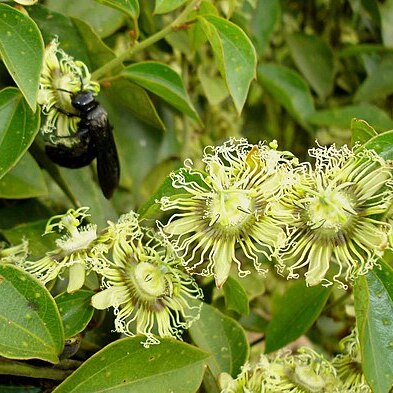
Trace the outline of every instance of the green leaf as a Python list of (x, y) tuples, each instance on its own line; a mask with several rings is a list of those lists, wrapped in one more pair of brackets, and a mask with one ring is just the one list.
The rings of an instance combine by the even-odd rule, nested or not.
[(249, 315), (249, 301), (246, 292), (240, 283), (233, 277), (229, 276), (223, 287), (224, 294), (226, 307), (228, 310), (232, 310), (237, 312), (243, 315)]
[(77, 60), (84, 62), (91, 71), (95, 70), (113, 59), (115, 55), (109, 47), (103, 42), (90, 25), (80, 19), (68, 17), (47, 8), (41, 5), (37, 5), (29, 9), (29, 14), (37, 23), (41, 31), (46, 42), (51, 41), (55, 36), (59, 38), (60, 47)]
[(353, 118), (361, 119), (373, 125), (373, 127), (379, 131), (384, 131), (393, 128), (393, 120), (381, 109), (375, 106), (367, 104), (360, 104), (358, 105), (343, 106), (335, 108), (322, 110), (314, 112), (311, 116), (307, 118), (307, 121), (318, 126), (323, 126), (336, 127), (344, 129), (348, 129), (350, 126)]
[[(3, 206), (0, 207), (0, 218), (1, 216), (0, 225), (0, 229), (9, 229), (21, 224), (29, 223), (40, 220), (46, 220), (55, 214), (53, 211), (36, 199), (27, 199), (18, 201), (18, 203), (14, 205), (2, 204)], [(30, 212), (26, 215), (26, 211)]]
[(273, 305), (273, 315), (266, 332), (266, 352), (269, 353), (281, 348), (306, 333), (318, 317), (322, 310), (331, 292), (331, 287), (327, 288), (320, 285), (312, 287), (307, 287), (303, 281), (299, 281), (290, 286), (282, 296), (276, 298)]
[[(48, 219), (30, 222), (29, 222), (18, 225), (10, 229), (5, 229), (1, 230), (1, 234), (7, 239), (7, 241), (14, 245), (21, 243), (23, 239), (27, 240), (29, 243), (29, 249), (30, 257), (33, 256), (39, 258), (46, 254), (47, 252), (56, 248), (55, 240), (59, 237), (55, 234), (48, 234), (43, 236)], [(25, 208), (25, 211), (30, 211)]]
[(87, 23), (96, 31), (101, 38), (104, 38), (109, 36), (119, 29), (123, 24), (125, 15), (123, 13), (113, 8), (109, 8), (104, 5), (97, 4), (96, 0), (68, 0), (64, 1), (54, 0), (47, 0), (46, 4), (49, 9), (60, 13), (67, 16), (84, 19), (83, 20)]
[(38, 165), (28, 152), (21, 159), (16, 166), (7, 173), (0, 181), (0, 198), (17, 199), (30, 198), (45, 195), (48, 193), (46, 185), (43, 175)]
[(103, 228), (107, 226), (107, 220), (116, 221), (118, 216), (111, 202), (104, 197), (98, 185), (93, 180), (93, 174), (90, 167), (77, 169), (59, 168), (61, 173), (76, 196), (81, 206), (90, 206), (89, 213), (91, 216), (91, 221), (95, 224), (97, 224), (99, 229)]
[(308, 85), (300, 75), (294, 71), (284, 66), (273, 64), (263, 64), (258, 67), (258, 80), (266, 91), (270, 94), (303, 126), (306, 124), (306, 119), (308, 119), (314, 111), (314, 104)]
[(160, 344), (144, 348), (141, 343), (143, 336), (136, 336), (115, 341), (91, 357), (60, 385), (55, 389), (53, 393), (93, 393), (108, 392), (119, 393), (123, 392), (134, 393), (169, 392), (176, 393), (195, 393), (201, 383), (208, 354), (188, 344), (171, 339), (160, 339)]
[(33, 113), (17, 88), (7, 88), (0, 91), (0, 178), (2, 178), (20, 159), (33, 141), (39, 129), (40, 119), (40, 112)]
[(386, 58), (377, 65), (366, 79), (365, 79), (356, 92), (354, 96), (354, 101), (357, 102), (364, 101), (368, 102), (373, 101), (384, 98), (389, 95), (393, 93), (393, 58)]
[(257, 58), (255, 50), (250, 40), (241, 28), (233, 23), (214, 15), (198, 17), (198, 19), (209, 41), (213, 51), (220, 72), (226, 83), (238, 113), (241, 113), (243, 107), (246, 100), (251, 81), (255, 78)]
[(63, 322), (65, 339), (70, 338), (83, 331), (93, 316), (94, 310), (90, 303), (91, 298), (94, 293), (93, 291), (85, 290), (80, 290), (74, 293), (63, 293), (55, 297), (55, 300)]
[(235, 378), (240, 371), (241, 367), (248, 359), (249, 351), (249, 347), (245, 333), (241, 326), (233, 319), (223, 314), (213, 307), (204, 303), (201, 310), (200, 319), (193, 323), (189, 331), (192, 339), (195, 344), (213, 355), (213, 357), (207, 363), (216, 378), (220, 373), (225, 372), (229, 373)]
[(43, 40), (40, 31), (32, 19), (16, 9), (4, 4), (0, 4), (0, 51), (1, 57), (9, 72), (24, 96), (31, 109), (35, 112), (44, 50)]
[(134, 19), (138, 18), (140, 10), (139, 8), (139, 4), (138, 0), (95, 0), (98, 2), (110, 7), (117, 9), (133, 18)]
[(376, 136), (372, 138), (365, 144), (361, 147), (364, 148), (371, 149), (375, 151), (382, 157), (386, 160), (393, 160), (393, 130), (388, 131)]
[(176, 9), (185, 3), (188, 0), (155, 0), (155, 3), (154, 14), (164, 14), (172, 11)]
[(40, 282), (24, 271), (12, 265), (0, 265), (0, 354), (5, 357), (15, 359), (39, 359), (58, 364), (58, 356), (62, 351), (64, 339), (63, 328), (55, 302), (47, 290)]
[(257, 0), (255, 9), (253, 9), (252, 14), (252, 18), (250, 22), (250, 26), (253, 34), (253, 38), (256, 42), (256, 47), (259, 55), (263, 55), (269, 46), (270, 40), (273, 35), (275, 29), (280, 20), (281, 16), (281, 8), (279, 0), (265, 0), (262, 2)]
[(287, 37), (287, 42), (292, 56), (296, 65), (306, 79), (317, 94), (323, 101), (332, 92), (335, 72), (334, 56), (332, 50), (324, 40), (317, 36), (313, 36), (300, 33), (295, 33)]
[(351, 137), (352, 145), (353, 145), (357, 142), (361, 143), (362, 144), (367, 142), (368, 140), (377, 135), (377, 133), (366, 121), (359, 119), (353, 118), (351, 124), (351, 131), (352, 139)]
[(190, 101), (180, 76), (175, 71), (165, 64), (151, 61), (147, 62), (142, 62), (133, 64), (125, 68), (121, 75), (160, 97), (167, 102), (182, 112), (194, 119), (199, 121), (199, 117), (198, 114), (193, 107)]
[(198, 77), (200, 81), (205, 95), (207, 99), (211, 105), (217, 105), (225, 99), (229, 94), (228, 90), (225, 83), (221, 77), (217, 76), (213, 76), (209, 74), (208, 69), (205, 73), (204, 66), (200, 66), (198, 69)]
[(133, 83), (124, 79), (119, 80), (113, 80), (110, 87), (104, 91), (104, 94), (115, 104), (117, 108), (121, 107), (129, 111), (141, 120), (150, 125), (161, 130), (165, 130), (165, 126), (160, 118), (152, 101), (144, 89)]
[(393, 273), (392, 268), (385, 263), (381, 263), (381, 269), (376, 268), (371, 271), (365, 276), (360, 276), (355, 283), (354, 290), (356, 319), (361, 349), (362, 367), (368, 383), (375, 393), (388, 393), (393, 383)]

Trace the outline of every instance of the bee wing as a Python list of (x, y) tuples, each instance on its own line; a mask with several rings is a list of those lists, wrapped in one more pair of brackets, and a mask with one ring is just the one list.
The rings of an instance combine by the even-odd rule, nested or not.
[(112, 196), (119, 183), (120, 173), (120, 166), (116, 147), (112, 132), (112, 128), (107, 121), (106, 127), (103, 127), (102, 132), (97, 136), (96, 141), (97, 172), (100, 186), (104, 195), (108, 200)]

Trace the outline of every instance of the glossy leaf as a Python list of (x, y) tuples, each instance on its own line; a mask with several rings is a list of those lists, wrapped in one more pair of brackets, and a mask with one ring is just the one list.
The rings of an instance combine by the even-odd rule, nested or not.
[(188, 0), (155, 0), (155, 3), (154, 14), (164, 14), (172, 11), (176, 9), (185, 3)]
[(247, 97), (250, 84), (256, 75), (256, 64), (257, 60), (255, 50), (250, 40), (244, 32), (235, 24), (217, 16), (211, 15), (198, 18), (212, 48), (220, 72), (228, 87), (231, 96), (239, 114), (241, 112)]
[(246, 292), (241, 284), (233, 277), (229, 276), (223, 287), (224, 294), (226, 307), (228, 310), (232, 310), (238, 312), (239, 314), (246, 315), (249, 313), (249, 301)]
[(351, 125), (352, 145), (353, 145), (358, 142), (362, 144), (367, 142), (368, 140), (377, 135), (377, 133), (366, 121), (359, 119), (353, 119), (351, 123)]
[(258, 67), (258, 79), (264, 89), (274, 97), (291, 115), (303, 125), (304, 125), (307, 118), (309, 118), (314, 111), (314, 103), (309, 89), (307, 84), (301, 76), (294, 71), (284, 66), (272, 64), (263, 64)]
[(245, 333), (241, 326), (233, 319), (223, 314), (213, 307), (204, 303), (201, 310), (200, 319), (193, 324), (189, 330), (193, 342), (200, 348), (205, 350), (214, 356), (208, 360), (208, 366), (216, 378), (220, 373), (225, 372), (230, 374), (235, 378), (240, 371), (241, 367), (248, 358), (249, 348)]
[(55, 302), (47, 290), (40, 282), (24, 271), (12, 265), (0, 264), (0, 354), (5, 357), (15, 359), (39, 359), (58, 364), (58, 357), (63, 347), (64, 337), (62, 324)]
[(147, 62), (142, 62), (133, 64), (125, 68), (121, 75), (157, 95), (164, 100), (182, 112), (195, 119), (195, 120), (199, 120), (199, 116), (193, 107), (190, 101), (180, 76), (175, 71), (165, 64), (151, 61)]
[(47, 0), (46, 4), (49, 9), (60, 13), (64, 15), (83, 19), (88, 24), (96, 31), (101, 38), (107, 37), (114, 33), (118, 29), (120, 28), (124, 21), (124, 14), (116, 9), (107, 7), (107, 6), (99, 4), (94, 0), (68, 0), (64, 1), (54, 0)]
[(311, 287), (307, 287), (304, 282), (300, 281), (291, 285), (281, 297), (275, 299), (273, 306), (273, 315), (266, 332), (266, 352), (270, 353), (283, 347), (307, 332), (312, 325), (316, 320), (321, 312), (331, 292), (331, 288), (326, 288), (321, 285)]
[(375, 151), (382, 157), (386, 160), (393, 160), (393, 130), (388, 131), (376, 136), (372, 138), (364, 145), (361, 147), (364, 148), (372, 149)]
[(2, 178), (20, 159), (26, 151), (34, 139), (39, 129), (40, 119), (40, 114), (38, 110), (34, 114), (17, 88), (7, 88), (0, 91), (0, 178)]
[(392, 328), (393, 324), (393, 269), (385, 263), (381, 263), (381, 269), (376, 268), (371, 271), (365, 276), (360, 276), (357, 280), (354, 287), (356, 319), (361, 349), (362, 367), (368, 383), (375, 393), (388, 393), (393, 383), (393, 332)]
[(334, 58), (332, 50), (324, 40), (318, 36), (295, 33), (287, 37), (287, 42), (292, 56), (298, 68), (308, 82), (321, 99), (324, 100), (331, 92), (333, 88), (333, 84), (335, 73), (335, 69)]
[(38, 25), (42, 33), (46, 43), (49, 43), (55, 36), (59, 39), (60, 47), (76, 60), (83, 61), (91, 71), (112, 60), (115, 56), (111, 49), (107, 47), (90, 25), (80, 19), (69, 17), (51, 10), (39, 4), (29, 9), (29, 13)]
[(41, 72), (44, 47), (43, 40), (40, 32), (33, 20), (21, 12), (5, 4), (0, 4), (0, 54), (3, 61), (12, 77), (23, 94), (30, 108), (35, 112), (38, 92), (39, 82)]
[(55, 389), (53, 393), (93, 393), (108, 392), (119, 393), (123, 392), (134, 393), (168, 392), (179, 393), (195, 393), (201, 383), (207, 359), (209, 355), (197, 348), (185, 343), (170, 339), (161, 339), (160, 345), (153, 345), (148, 348), (144, 348), (141, 343), (144, 339), (142, 335), (115, 341), (91, 357), (60, 385)]
[(132, 18), (138, 18), (140, 10), (139, 8), (139, 4), (138, 0), (95, 0), (98, 2), (108, 6), (119, 10), (128, 15)]
[(165, 130), (165, 126), (160, 118), (152, 101), (144, 89), (137, 85), (125, 79), (111, 81), (110, 87), (103, 92), (116, 106), (117, 108), (121, 107), (129, 111), (141, 120), (150, 125), (161, 130)]
[(90, 303), (92, 295), (94, 295), (94, 291), (80, 290), (72, 294), (66, 292), (54, 297), (63, 322), (65, 339), (70, 338), (83, 331), (93, 316), (94, 310)]
[(318, 126), (322, 126), (337, 127), (345, 129), (349, 129), (353, 118), (361, 119), (373, 125), (374, 128), (380, 131), (388, 130), (393, 128), (393, 120), (381, 109), (375, 106), (367, 104), (362, 104), (358, 105), (342, 106), (336, 108), (321, 110), (314, 112), (311, 116), (307, 118), (307, 121)]
[(41, 170), (31, 155), (27, 153), (22, 158), (15, 167), (8, 172), (0, 181), (0, 198), (17, 199), (30, 198), (45, 195), (47, 194), (47, 187)]

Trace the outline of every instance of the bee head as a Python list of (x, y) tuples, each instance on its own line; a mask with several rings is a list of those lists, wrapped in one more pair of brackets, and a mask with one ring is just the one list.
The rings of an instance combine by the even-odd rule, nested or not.
[(97, 103), (94, 96), (92, 92), (88, 91), (81, 91), (77, 93), (72, 97), (72, 105), (73, 105), (75, 109), (79, 110), (80, 112), (84, 112), (88, 111), (98, 104)]

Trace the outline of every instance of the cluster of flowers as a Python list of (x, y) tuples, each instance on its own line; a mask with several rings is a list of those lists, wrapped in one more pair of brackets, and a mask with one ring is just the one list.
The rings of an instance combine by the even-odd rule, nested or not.
[[(47, 253), (42, 259), (30, 260), (21, 255), (22, 245), (17, 249), (13, 249), (12, 261), (35, 276), (45, 284), (68, 273), (68, 284), (67, 291), (71, 293), (77, 291), (84, 285), (87, 274), (95, 271), (102, 279), (102, 290), (92, 297), (91, 302), (96, 309), (114, 308), (116, 331), (129, 335), (142, 334), (146, 335), (145, 347), (159, 342), (155, 335), (162, 337), (172, 336), (180, 339), (181, 333), (186, 329), (199, 317), (202, 293), (192, 277), (180, 269), (182, 261), (166, 238), (150, 229), (140, 226), (137, 213), (131, 212), (120, 217), (117, 223), (108, 222), (108, 227), (98, 235), (96, 224), (81, 225), (88, 216), (88, 208), (80, 208), (76, 210), (70, 209), (66, 214), (52, 217), (47, 224), (45, 234), (58, 231), (64, 234), (56, 240), (57, 248)], [(10, 251), (7, 258), (11, 258)]]
[(179, 171), (172, 174), (172, 186), (180, 190), (177, 196), (165, 197), (160, 200), (161, 210), (174, 212), (163, 229), (182, 257), (189, 272), (206, 275), (214, 274), (217, 287), (221, 287), (227, 280), (233, 260), (239, 266), (239, 275), (250, 274), (243, 267), (245, 261), (251, 261), (259, 273), (265, 272), (261, 265), (261, 259), (274, 260), (278, 272), (288, 278), (298, 278), (303, 271), (307, 285), (329, 285), (335, 280), (345, 289), (348, 282), (372, 269), (386, 248), (390, 247), (391, 226), (388, 222), (389, 210), (392, 200), (392, 166), (373, 151), (364, 149), (352, 150), (345, 146), (339, 149), (334, 146), (313, 148), (308, 153), (316, 160), (314, 168), (310, 163), (301, 163), (288, 152), (279, 152), (275, 143), (251, 145), (244, 139), (232, 139), (220, 146), (206, 148), (203, 160), (205, 166), (202, 171), (196, 171), (189, 162)]
[[(165, 223), (157, 223), (157, 229), (141, 227), (136, 213), (130, 212), (98, 234), (96, 225), (82, 223), (88, 217), (87, 208), (72, 210), (49, 220), (46, 233), (58, 231), (64, 235), (57, 240), (57, 248), (38, 260), (28, 260), (25, 243), (19, 250), (0, 250), (3, 261), (15, 262), (46, 284), (68, 271), (68, 292), (74, 292), (83, 286), (86, 274), (93, 271), (102, 278), (102, 291), (93, 296), (92, 303), (98, 310), (114, 306), (116, 331), (128, 334), (142, 333), (147, 336), (146, 346), (157, 341), (154, 335), (180, 337), (180, 332), (198, 318), (202, 294), (192, 275), (214, 276), (216, 287), (221, 288), (227, 280), (234, 261), (241, 277), (251, 273), (250, 262), (261, 275), (267, 271), (266, 261), (274, 261), (277, 272), (289, 278), (298, 278), (303, 273), (307, 285), (329, 285), (336, 280), (344, 289), (348, 282), (374, 268), (385, 249), (392, 246), (392, 231), (389, 219), (393, 190), (391, 164), (370, 150), (318, 146), (308, 152), (316, 164), (301, 163), (289, 152), (277, 150), (277, 142), (252, 144), (243, 139), (231, 139), (219, 146), (206, 148), (202, 160), (204, 167), (197, 169), (191, 161), (186, 161), (183, 168), (171, 174), (173, 193), (158, 200), (161, 210), (170, 216)], [(42, 131), (66, 142), (77, 129), (77, 122), (70, 96), (82, 88), (97, 93), (100, 86), (93, 81), (86, 66), (66, 54), (55, 39), (47, 46), (38, 99), (47, 118)]]
[(301, 393), (305, 392), (354, 393), (372, 393), (371, 389), (367, 383), (361, 369), (360, 350), (355, 328), (350, 335), (342, 340), (340, 344), (343, 351), (330, 361), (310, 348), (301, 346), (295, 354), (288, 350), (271, 355), (261, 355), (259, 361), (253, 365), (248, 363), (242, 367), (241, 372), (235, 380), (228, 374), (224, 373), (220, 375), (219, 381), (222, 389), (220, 393), (271, 393), (282, 392)]
[[(262, 259), (274, 260), (278, 272), (290, 278), (298, 278), (303, 271), (307, 285), (331, 285), (330, 277), (344, 287), (346, 282), (370, 270), (390, 245), (391, 227), (386, 216), (392, 200), (392, 175), (390, 165), (374, 152), (367, 150), (352, 151), (346, 147), (337, 150), (336, 146), (311, 148), (310, 155), (316, 159), (315, 167), (308, 163), (301, 164), (288, 152), (279, 152), (275, 143), (251, 145), (244, 139), (232, 139), (219, 146), (206, 148), (203, 158), (204, 170), (194, 169), (190, 161), (171, 175), (174, 194), (156, 201), (164, 212), (173, 211), (165, 225), (159, 222), (156, 229), (141, 227), (136, 213), (130, 212), (98, 234), (94, 224), (82, 225), (88, 214), (88, 208), (70, 209), (66, 214), (52, 217), (47, 224), (46, 234), (56, 230), (67, 233), (57, 240), (57, 249), (36, 260), (25, 259), (26, 251), (20, 252), (19, 265), (46, 283), (53, 280), (67, 270), (69, 278), (67, 291), (73, 292), (81, 288), (87, 272), (94, 271), (102, 277), (102, 291), (93, 296), (92, 303), (95, 308), (102, 309), (113, 306), (116, 314), (115, 326), (117, 331), (128, 334), (141, 333), (147, 336), (147, 345), (157, 341), (153, 335), (180, 337), (180, 332), (198, 318), (202, 293), (193, 278), (194, 274), (214, 276), (217, 288), (221, 288), (229, 276), (232, 262), (237, 264), (240, 277), (251, 272), (244, 268), (250, 260), (256, 271), (263, 275), (266, 271), (261, 264)], [(13, 258), (9, 251), (7, 259)]]

